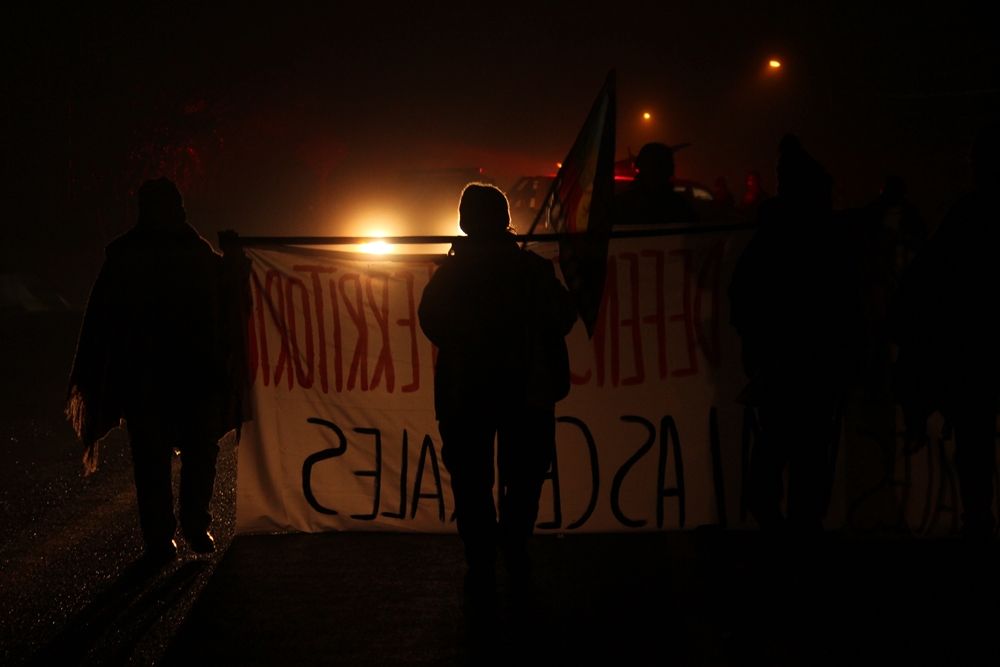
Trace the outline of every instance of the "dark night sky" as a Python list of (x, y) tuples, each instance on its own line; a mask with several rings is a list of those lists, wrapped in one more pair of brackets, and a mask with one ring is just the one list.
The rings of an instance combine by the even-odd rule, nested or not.
[[(108, 241), (134, 222), (134, 191), (143, 179), (166, 172), (182, 185), (190, 220), (211, 241), (219, 229), (234, 228), (244, 235), (362, 233), (361, 215), (381, 205), (401, 173), (412, 169), (480, 167), (504, 189), (522, 174), (551, 172), (568, 150), (608, 70), (617, 67), (619, 104), (618, 157), (650, 140), (694, 143), (678, 156), (679, 174), (708, 183), (723, 174), (738, 197), (746, 170), (760, 169), (771, 192), (777, 143), (784, 131), (793, 131), (834, 176), (840, 206), (860, 205), (876, 194), (882, 177), (895, 172), (907, 178), (913, 199), (935, 223), (950, 201), (970, 187), (966, 155), (977, 126), (1000, 111), (997, 24), (977, 7), (955, 3), (575, 3), (398, 3), (283, 5), (263, 2), (219, 3), (207, 8), (165, 2), (26, 7), (2, 9), (0, 264), (26, 264), (53, 280), (72, 300), (83, 301)], [(411, 226), (398, 232), (441, 233), (448, 230)], [(772, 56), (785, 63), (777, 74), (766, 71)], [(320, 185), (322, 171), (328, 172), (325, 196)]]

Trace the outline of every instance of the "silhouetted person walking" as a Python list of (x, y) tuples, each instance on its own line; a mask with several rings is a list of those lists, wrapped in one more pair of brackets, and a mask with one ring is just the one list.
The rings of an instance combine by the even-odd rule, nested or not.
[(191, 549), (200, 554), (214, 551), (209, 508), (215, 477), (219, 438), (235, 426), (230, 409), (231, 390), (221, 282), (222, 259), (188, 223), (177, 186), (166, 178), (146, 182), (139, 190), (139, 219), (133, 228), (107, 246), (105, 263), (91, 292), (71, 376), (67, 413), (85, 447), (84, 462), (90, 472), (97, 468), (97, 441), (125, 417), (129, 433), (141, 526), (148, 559), (165, 563), (176, 556), (171, 464), (175, 448), (181, 452), (180, 525)]
[(997, 404), (1000, 390), (1000, 195), (1000, 125), (984, 127), (974, 143), (972, 155), (975, 190), (956, 202), (931, 238), (905, 270), (890, 311), (891, 332), (900, 349), (893, 381), (895, 395), (903, 408), (910, 442), (922, 443), (928, 416), (937, 409), (954, 428), (956, 442), (955, 461), (963, 507), (962, 536), (972, 541), (991, 541), (996, 520), (991, 509), (994, 491)]
[(721, 176), (716, 179), (713, 195), (712, 204), (712, 212), (718, 218), (728, 218), (733, 215), (735, 207), (735, 199), (733, 194), (729, 189), (725, 178)]
[(615, 197), (615, 224), (639, 225), (698, 221), (699, 217), (686, 198), (674, 190), (673, 178), (675, 171), (673, 149), (661, 143), (648, 143), (642, 147), (634, 162), (637, 173), (630, 187)]
[[(508, 230), (510, 219), (506, 197), (496, 187), (470, 183), (463, 192), (459, 209), (461, 229), (469, 236), (456, 242), (424, 291), (418, 314), (423, 332), (439, 348), (435, 378), (435, 406), (442, 442), (442, 458), (451, 476), (459, 534), (463, 538), (469, 570), (466, 581), (471, 591), (486, 592), (493, 590), (498, 547), (502, 553), (507, 570), (516, 576), (527, 576), (532, 566), (525, 546), (536, 521), (543, 478), (552, 462), (555, 432), (554, 405), (570, 390), (568, 357), (564, 338), (576, 321), (576, 311), (568, 293), (556, 277), (551, 262), (520, 248)], [(500, 483), (499, 523), (493, 497), (494, 475), (494, 437), (497, 441), (497, 461)]]
[(854, 231), (857, 262), (859, 290), (867, 335), (867, 361), (861, 406), (862, 413), (868, 415), (866, 427), (879, 434), (887, 451), (895, 451), (896, 409), (890, 390), (892, 353), (888, 328), (888, 308), (904, 268), (927, 238), (927, 224), (915, 207), (906, 200), (906, 185), (901, 177), (891, 176), (886, 178), (878, 196), (865, 207), (838, 212), (838, 221), (849, 226)]
[[(764, 531), (790, 530), (799, 534), (819, 533), (829, 500), (832, 478), (831, 447), (838, 405), (859, 343), (860, 323), (848, 236), (832, 222), (830, 174), (803, 150), (796, 136), (786, 135), (781, 142), (777, 171), (779, 195), (763, 203), (758, 214), (759, 228), (736, 265), (729, 291), (731, 319), (742, 340), (744, 369), (751, 379), (741, 399), (757, 409), (762, 433), (751, 454), (746, 494), (748, 508)], [(789, 467), (787, 522), (779, 510), (784, 491), (782, 476), (786, 463)]]
[(763, 202), (769, 198), (769, 194), (762, 187), (760, 172), (752, 171), (747, 174), (747, 190), (739, 206), (740, 213), (745, 217), (751, 219), (755, 219), (759, 208)]

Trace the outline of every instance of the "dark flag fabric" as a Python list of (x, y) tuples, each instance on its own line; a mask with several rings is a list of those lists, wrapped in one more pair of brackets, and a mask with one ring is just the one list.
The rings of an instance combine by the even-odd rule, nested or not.
[(575, 142), (557, 174), (530, 233), (543, 218), (547, 217), (550, 228), (559, 235), (559, 263), (568, 288), (577, 306), (589, 337), (593, 336), (604, 288), (608, 245), (613, 218), (616, 109), (616, 74), (611, 70)]

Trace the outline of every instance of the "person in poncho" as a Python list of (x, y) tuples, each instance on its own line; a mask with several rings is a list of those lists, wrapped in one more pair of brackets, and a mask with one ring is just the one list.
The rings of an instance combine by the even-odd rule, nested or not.
[(190, 548), (200, 554), (214, 551), (209, 508), (215, 477), (219, 438), (236, 426), (230, 353), (226, 335), (222, 259), (187, 221), (181, 195), (172, 181), (162, 178), (145, 182), (140, 189), (137, 225), (106, 247), (106, 259), (90, 295), (70, 379), (67, 414), (83, 444), (86, 472), (96, 471), (98, 442), (125, 418), (130, 439), (141, 527), (148, 557), (165, 563), (176, 556), (171, 464), (175, 449), (181, 452), (180, 525)]

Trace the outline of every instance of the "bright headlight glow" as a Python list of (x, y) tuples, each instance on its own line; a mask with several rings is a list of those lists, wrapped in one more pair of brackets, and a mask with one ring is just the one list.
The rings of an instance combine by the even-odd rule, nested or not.
[[(386, 254), (392, 251), (390, 244), (384, 241), (372, 241), (359, 244), (358, 248), (361, 252), (373, 254)], [(373, 231), (364, 235), (371, 237), (381, 237), (386, 235), (383, 231)]]
[(391, 245), (383, 241), (374, 241), (360, 244), (358, 249), (362, 252), (374, 254), (386, 254), (391, 252)]

